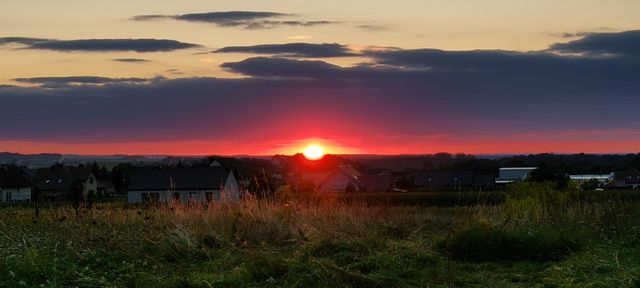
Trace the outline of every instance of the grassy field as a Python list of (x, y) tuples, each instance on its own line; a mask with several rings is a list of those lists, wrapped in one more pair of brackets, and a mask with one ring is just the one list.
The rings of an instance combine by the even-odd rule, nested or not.
[(285, 201), (247, 199), (240, 203), (218, 203), (206, 206), (187, 206), (130, 207), (116, 203), (102, 203), (92, 210), (80, 210), (78, 214), (69, 206), (44, 208), (37, 222), (32, 208), (25, 206), (0, 207), (0, 287), (467, 287), (640, 287), (640, 203), (613, 195), (586, 200), (585, 196), (547, 198), (539, 191), (528, 196), (507, 197), (503, 204), (477, 204), (454, 207), (399, 206), (329, 197), (325, 199)]

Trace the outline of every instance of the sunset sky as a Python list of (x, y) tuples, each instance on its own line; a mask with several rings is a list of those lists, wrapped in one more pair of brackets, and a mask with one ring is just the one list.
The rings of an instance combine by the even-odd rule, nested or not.
[(0, 9), (0, 151), (28, 153), (49, 152), (87, 154), (267, 155), (276, 153), (293, 154), (314, 143), (333, 153), (410, 154), (443, 152), (484, 154), (552, 152), (622, 153), (640, 150), (640, 0), (519, 0), (453, 1), (409, 0), (386, 1), (212, 0), (122, 0), (100, 1), (72, 0), (3, 0)]

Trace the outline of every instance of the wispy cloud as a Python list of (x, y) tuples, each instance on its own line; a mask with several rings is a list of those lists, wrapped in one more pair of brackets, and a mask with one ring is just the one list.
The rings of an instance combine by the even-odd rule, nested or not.
[(553, 32), (555, 33), (548, 33), (549, 36), (557, 37), (562, 38), (574, 38), (583, 37), (593, 32), (577, 32), (571, 33), (567, 32), (557, 33)]
[(117, 59), (113, 59), (111, 60), (117, 62), (130, 63), (142, 63), (149, 62), (152, 60), (137, 58), (118, 58)]
[(362, 25), (358, 25), (355, 27), (366, 31), (380, 31), (389, 30), (390, 28), (391, 27), (381, 25), (369, 24), (360, 24)]
[(137, 83), (145, 83), (154, 80), (159, 80), (159, 78), (150, 79), (142, 78), (114, 78), (95, 76), (65, 76), (61, 77), (44, 77), (22, 78), (13, 79), (14, 81), (19, 82), (32, 84), (36, 84), (42, 87), (51, 88), (55, 88), (67, 86), (82, 85), (98, 85), (122, 83), (126, 83), (130, 84)]
[(286, 39), (293, 40), (308, 40), (313, 38), (312, 36), (308, 35), (294, 35), (290, 36), (287, 36)]
[(17, 44), (25, 45), (25, 49), (48, 50), (64, 52), (119, 52), (123, 51), (144, 52), (164, 52), (199, 47), (200, 45), (164, 39), (90, 39), (68, 40), (45, 39), (39, 38), (11, 37), (2, 37), (0, 40), (0, 45)]
[(262, 54), (277, 55), (289, 57), (312, 58), (337, 57), (341, 57), (356, 56), (360, 54), (353, 50), (352, 50), (347, 46), (335, 43), (312, 44), (310, 43), (289, 43), (285, 44), (268, 44), (248, 46), (232, 46), (226, 47), (213, 51), (215, 53), (245, 53)]
[(238, 11), (228, 11), (226, 12), (218, 12), (196, 13), (177, 15), (140, 15), (132, 17), (132, 20), (141, 21), (148, 21), (168, 19), (180, 20), (184, 21), (195, 22), (214, 23), (223, 26), (240, 26), (250, 22), (265, 19), (277, 18), (286, 16), (289, 14), (270, 12)]
[(554, 32), (546, 33), (550, 36), (562, 38), (577, 38), (586, 36), (589, 34), (596, 33), (613, 32), (616, 30), (610, 27), (597, 27), (597, 28), (586, 30), (588, 31), (568, 32)]
[(283, 26), (312, 26), (333, 24), (338, 22), (322, 20), (305, 21), (297, 20), (283, 20), (282, 18), (294, 16), (296, 15), (273, 12), (247, 11), (227, 11), (223, 12), (216, 12), (196, 13), (177, 15), (140, 15), (130, 18), (136, 21), (152, 21), (169, 19), (182, 21), (193, 22), (208, 23), (226, 27), (243, 27), (246, 29), (268, 29)]

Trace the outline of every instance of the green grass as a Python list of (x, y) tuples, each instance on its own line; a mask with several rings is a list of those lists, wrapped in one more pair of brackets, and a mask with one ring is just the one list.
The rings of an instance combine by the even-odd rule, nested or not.
[(0, 207), (0, 287), (464, 287), (639, 287), (640, 276), (640, 204), (616, 198), (591, 203), (586, 201), (564, 202), (555, 206), (529, 199), (508, 201), (500, 205), (476, 204), (469, 206), (447, 207), (398, 206), (375, 202), (344, 201), (332, 197), (321, 201), (299, 201), (295, 202), (246, 200), (240, 203), (218, 203), (207, 206), (189, 206), (131, 207), (116, 203), (101, 203), (92, 211), (81, 210), (78, 214), (69, 206), (45, 207), (36, 222), (32, 208), (25, 206)]
[(500, 260), (548, 261), (559, 260), (579, 251), (583, 245), (584, 238), (574, 232), (545, 229), (507, 229), (500, 227), (490, 227), (482, 225), (474, 224), (468, 227), (463, 227), (460, 231), (456, 231), (446, 239), (438, 243), (439, 250), (457, 260), (485, 261)]

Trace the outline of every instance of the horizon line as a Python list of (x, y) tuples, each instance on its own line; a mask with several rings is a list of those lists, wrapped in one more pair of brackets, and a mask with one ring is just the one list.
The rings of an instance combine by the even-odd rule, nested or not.
[[(400, 153), (396, 154), (384, 153), (328, 153), (325, 155), (346, 156), (430, 156), (444, 153), (452, 155), (456, 155), (460, 154), (476, 156), (511, 156), (534, 155), (543, 154), (566, 155), (576, 155), (580, 154), (591, 155), (619, 155), (640, 154), (640, 151), (636, 152), (556, 152), (552, 151), (538, 152), (537, 151), (520, 153), (517, 152), (483, 153), (451, 152), (443, 151), (432, 153)], [(129, 157), (190, 157), (194, 158), (203, 157), (232, 157), (236, 158), (241, 157), (262, 157), (285, 156), (293, 156), (298, 154), (302, 154), (301, 152), (292, 154), (212, 154), (130, 154), (124, 153), (102, 154), (63, 153), (53, 152), (24, 153), (8, 151), (1, 151), (0, 154), (4, 153), (24, 155), (33, 155), (54, 154), (63, 156), (96, 157), (112, 157), (116, 156)]]

